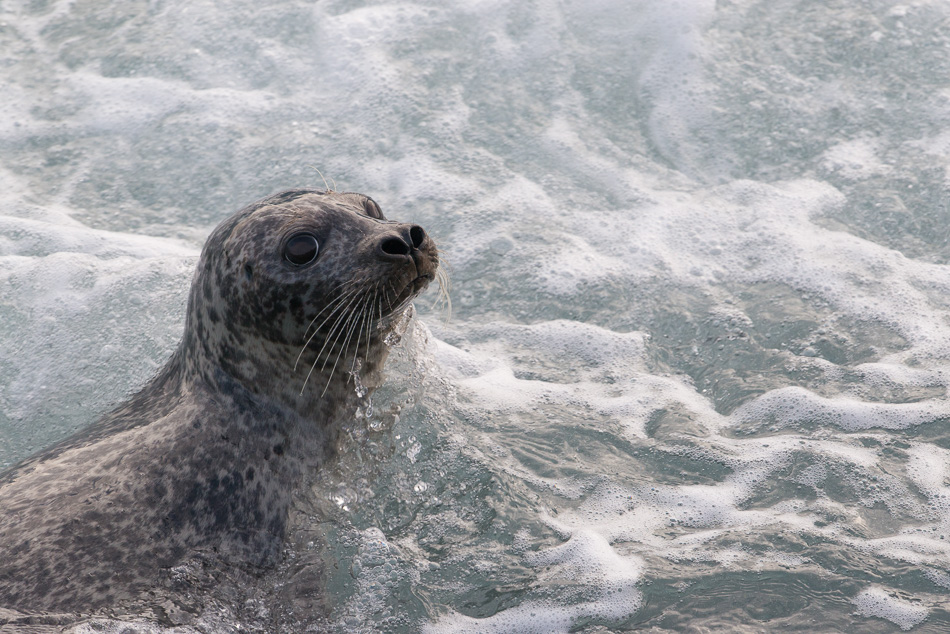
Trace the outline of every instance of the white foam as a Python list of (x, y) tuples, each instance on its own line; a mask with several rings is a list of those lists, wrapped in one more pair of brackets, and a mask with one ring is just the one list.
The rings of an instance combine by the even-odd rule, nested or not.
[[(0, 401), (3, 413), (2, 461), (6, 463), (90, 422), (107, 403), (114, 402), (154, 373), (179, 339), (183, 305), (197, 253), (196, 249), (179, 241), (88, 229), (50, 210), (54, 222), (0, 215), (0, 282), (5, 300), (0, 335)], [(115, 379), (116, 368), (123, 368), (121, 378)]]
[(864, 616), (871, 616), (885, 619), (895, 624), (903, 630), (909, 630), (923, 622), (927, 618), (929, 611), (927, 607), (897, 597), (880, 587), (871, 586), (852, 598), (851, 602), (856, 606), (858, 613)]
[(861, 179), (888, 174), (892, 169), (880, 160), (876, 153), (879, 151), (878, 144), (874, 139), (854, 139), (840, 143), (828, 149), (824, 155), (824, 168), (841, 174), (848, 178)]
[[(615, 333), (601, 328), (558, 319), (529, 326), (495, 323), (471, 329), (472, 337), (481, 340), (471, 355), (440, 343), (437, 354), (446, 371), (459, 377), (459, 385), (478, 406), (481, 414), (505, 415), (528, 406), (559, 404), (568, 408), (585, 407), (623, 426), (631, 435), (643, 437), (646, 424), (657, 410), (687, 402), (711, 427), (718, 427), (723, 420), (684, 378), (678, 377), (655, 377), (644, 369), (645, 336), (641, 333)], [(560, 365), (541, 380), (518, 378), (513, 368), (504, 362), (505, 351), (514, 346), (527, 349), (534, 355), (554, 355)]]
[(950, 450), (930, 444), (916, 443), (908, 450), (909, 458), (907, 465), (908, 476), (919, 488), (934, 498), (947, 498), (945, 504), (950, 505), (950, 488), (947, 484), (950, 473)]
[[(126, 621), (103, 619), (93, 619), (62, 630), (68, 634), (126, 634), (132, 630), (138, 634), (198, 634), (201, 630), (186, 626), (179, 626), (165, 627), (142, 620)], [(131, 626), (136, 629), (131, 630)]]
[(941, 419), (950, 416), (950, 402), (943, 399), (934, 399), (917, 403), (870, 403), (847, 397), (823, 398), (799, 387), (789, 387), (772, 391), (743, 406), (734, 415), (735, 422), (740, 424), (755, 421), (765, 421), (777, 428), (792, 427), (805, 424), (823, 426), (833, 425), (851, 431), (875, 428), (902, 429)]
[(48, 208), (43, 210), (44, 220), (0, 215), (0, 257), (20, 256), (41, 257), (59, 253), (77, 253), (104, 259), (123, 257), (140, 259), (162, 257), (168, 258), (197, 256), (198, 250), (192, 245), (188, 245), (176, 240), (91, 229), (73, 220), (67, 215)]
[(539, 551), (525, 553), (525, 563), (540, 570), (539, 580), (551, 583), (565, 583), (578, 586), (584, 599), (576, 603), (572, 601), (530, 600), (486, 618), (477, 619), (453, 612), (425, 626), (424, 631), (434, 634), (445, 632), (506, 632), (522, 634), (568, 632), (576, 621), (581, 618), (610, 622), (627, 618), (639, 609), (643, 597), (635, 585), (642, 575), (642, 565), (637, 558), (620, 555), (596, 530), (572, 528), (550, 521), (571, 536), (564, 544)]

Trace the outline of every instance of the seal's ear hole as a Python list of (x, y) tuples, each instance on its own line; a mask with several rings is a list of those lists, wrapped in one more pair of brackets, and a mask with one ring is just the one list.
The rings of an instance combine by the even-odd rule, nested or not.
[(369, 216), (378, 219), (382, 219), (383, 217), (380, 207), (370, 198), (366, 198), (363, 202), (364, 209)]
[(288, 240), (284, 248), (284, 255), (287, 260), (294, 265), (301, 266), (310, 263), (316, 258), (319, 247), (316, 237), (308, 233), (300, 233), (293, 236)]
[(246, 277), (248, 280), (252, 279), (253, 275), (253, 267), (249, 264), (245, 264), (244, 268), (244, 272)]

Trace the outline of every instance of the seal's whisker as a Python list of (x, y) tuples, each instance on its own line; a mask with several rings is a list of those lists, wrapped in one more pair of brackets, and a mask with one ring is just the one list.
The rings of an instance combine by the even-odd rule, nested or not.
[(411, 304), (414, 301), (415, 297), (414, 295), (410, 295), (399, 302), (396, 306), (391, 309), (391, 314), (396, 315), (403, 313)]
[[(339, 333), (334, 339), (333, 334), (344, 318), (348, 319), (350, 309), (354, 302), (359, 299), (359, 292), (352, 295), (343, 312), (338, 315), (336, 320), (331, 327), (324, 342), (324, 344), (318, 352), (302, 386), (300, 394), (302, 395), (308, 381), (327, 346), (330, 345), (332, 338), (333, 343), (329, 349), (332, 350), (339, 338)], [(329, 356), (328, 354), (321, 368), (321, 372), (325, 369)], [(341, 327), (340, 332), (343, 332)]]
[[(331, 309), (326, 318), (314, 329), (305, 342), (304, 349), (319, 331), (332, 317), (344, 302), (354, 294), (359, 292), (359, 289), (351, 289), (333, 300), (328, 304), (327, 308), (323, 309), (314, 319), (314, 321), (328, 309)], [(305, 333), (309, 331), (312, 326), (312, 321), (311, 325), (306, 328)]]
[[(347, 286), (353, 286), (361, 282), (358, 280), (348, 280), (340, 283), (326, 292), (327, 296)], [(329, 304), (316, 314), (307, 327), (305, 331), (307, 333), (312, 326), (314, 322), (327, 310), (332, 307), (332, 306), (336, 300), (332, 300)]]
[(409, 297), (400, 302), (392, 311), (392, 314), (395, 315), (402, 313), (411, 303), (413, 299), (412, 297)]
[(354, 348), (353, 362), (351, 363), (349, 372), (352, 374), (355, 370), (358, 358), (360, 344), (362, 340), (365, 310), (370, 299), (370, 295), (367, 290), (354, 323), (356, 326), (356, 340)]
[[(360, 319), (368, 299), (368, 291), (364, 296), (363, 301), (358, 311), (354, 311), (348, 324), (348, 330), (346, 338), (338, 354), (337, 360), (334, 365), (335, 369), (337, 361), (345, 356), (345, 353), (348, 349), (354, 331), (359, 338), (360, 330)], [(358, 351), (359, 342), (358, 338), (356, 345)]]
[[(393, 294), (392, 299), (388, 300), (388, 303), (392, 304), (398, 297), (398, 293), (393, 286), (391, 282), (389, 282), (388, 285), (392, 291)], [(395, 311), (390, 311), (393, 312)]]
[(382, 306), (383, 304), (382, 299), (382, 297), (380, 301), (377, 305), (377, 311), (378, 315), (377, 328), (381, 325), (383, 319)]
[(436, 279), (439, 285), (439, 291), (438, 296), (433, 305), (433, 307), (440, 304), (444, 304), (446, 313), (445, 320), (447, 322), (451, 320), (452, 306), (450, 292), (450, 280), (447, 273), (441, 265), (436, 271)]
[[(346, 329), (353, 314), (353, 307), (358, 304), (362, 296), (356, 295), (347, 303), (346, 310), (337, 319), (334, 323), (329, 332), (326, 340), (318, 355), (318, 360), (322, 355), (326, 348), (327, 355), (321, 368), (321, 371), (325, 369), (333, 350), (341, 335)], [(332, 345), (330, 342), (331, 337), (333, 337)], [(330, 345), (329, 349), (326, 345)], [(336, 333), (335, 337), (332, 336)]]
[[(347, 289), (342, 292), (336, 297), (328, 302), (326, 306), (317, 313), (307, 326), (305, 330), (305, 334), (309, 332), (313, 325), (322, 315), (328, 311), (332, 312), (339, 305), (340, 301), (343, 301), (354, 292), (358, 292), (358, 289)], [(325, 321), (314, 329), (315, 332), (319, 332), (320, 328), (324, 325)]]
[(366, 318), (366, 323), (367, 341), (365, 355), (367, 358), (370, 353), (370, 344), (374, 328), (376, 325), (373, 318), (374, 309), (377, 305), (377, 300), (379, 283), (378, 282), (374, 285), (372, 298), (367, 307)]
[(371, 330), (373, 326), (372, 322), (373, 318), (373, 307), (378, 306), (376, 301), (379, 284), (378, 281), (374, 287), (372, 300), (369, 305), (366, 319), (367, 323), (366, 325), (367, 331), (366, 356), (368, 358), (370, 351), (370, 345), (372, 332)]
[(363, 282), (360, 280), (350, 280), (339, 284), (327, 291), (325, 295), (328, 296), (339, 291), (339, 295), (333, 300), (329, 302), (329, 305), (316, 314), (307, 327), (305, 333), (309, 331), (315, 321), (326, 311), (334, 305), (338, 300), (354, 291), (361, 290), (357, 287)]
[(341, 329), (341, 333), (345, 329), (347, 333), (329, 374), (326, 386), (321, 394), (321, 398), (325, 395), (332, 380), (332, 378), (341, 357), (343, 357), (347, 348), (357, 321), (356, 317), (358, 313), (354, 311), (349, 314), (347, 321), (344, 324), (344, 329)]
[[(323, 346), (316, 356), (305, 379), (301, 388), (300, 395), (302, 395), (308, 382), (310, 377), (318, 364), (326, 346), (330, 343), (330, 339), (341, 319), (345, 318), (346, 312), (340, 315), (334, 323), (329, 332)], [(326, 366), (326, 360), (321, 368), (321, 372)]]
[(335, 191), (335, 181), (334, 184), (334, 189), (331, 189), (330, 185), (327, 183), (327, 179), (317, 167), (313, 165), (307, 165), (316, 171), (317, 171), (324, 183), (326, 189), (326, 193), (331, 193)]
[(327, 317), (314, 331), (305, 342), (295, 361), (294, 370), (295, 372), (303, 354), (315, 336), (319, 333), (321, 328), (343, 307), (345, 301), (349, 298), (358, 295), (360, 289), (352, 289), (331, 302), (330, 306), (334, 307)]
[[(368, 295), (368, 288), (364, 287), (361, 291), (361, 295), (356, 297), (347, 304), (346, 316), (344, 320), (339, 319), (334, 323), (333, 327), (328, 335), (328, 340), (333, 335), (333, 340), (324, 359), (321, 371), (325, 370), (332, 355), (332, 350), (338, 348), (337, 344), (344, 335), (344, 333), (352, 332), (352, 327), (361, 312), (357, 309)], [(348, 341), (349, 337), (346, 337), (339, 349), (337, 359), (343, 354), (348, 347)], [(323, 351), (321, 348), (321, 357)]]
[[(400, 313), (413, 301), (414, 297), (411, 293), (410, 295), (397, 304), (396, 306), (392, 308), (390, 312), (394, 315)], [(390, 284), (390, 286), (393, 290), (394, 294), (393, 301), (398, 298), (398, 294)]]
[(357, 338), (354, 350), (353, 362), (351, 365), (351, 372), (355, 371), (357, 362), (360, 344), (363, 332), (363, 323), (365, 320), (365, 311), (370, 298), (369, 294), (367, 291), (356, 323), (358, 324), (357, 333)]

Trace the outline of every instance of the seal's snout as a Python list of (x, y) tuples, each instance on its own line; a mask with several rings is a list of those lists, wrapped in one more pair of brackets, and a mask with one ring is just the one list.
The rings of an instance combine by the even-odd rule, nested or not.
[(397, 232), (388, 233), (380, 238), (378, 253), (386, 259), (399, 259), (412, 255), (412, 251), (421, 249), (427, 240), (427, 235), (423, 228), (417, 225), (409, 225), (402, 228)]
[(378, 259), (386, 263), (387, 268), (391, 266), (391, 278), (387, 285), (397, 293), (390, 303), (391, 310), (397, 310), (427, 288), (428, 284), (435, 279), (439, 266), (438, 249), (420, 225), (391, 223), (376, 239), (376, 247), (375, 252)]

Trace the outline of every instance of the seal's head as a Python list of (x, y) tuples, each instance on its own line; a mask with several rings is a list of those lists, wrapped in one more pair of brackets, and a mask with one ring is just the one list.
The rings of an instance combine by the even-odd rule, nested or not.
[(283, 192), (254, 203), (222, 222), (207, 240), (197, 267), (189, 301), (185, 340), (182, 345), (186, 374), (218, 384), (223, 380), (237, 380), (246, 390), (285, 402), (301, 412), (311, 412), (321, 397), (336, 399), (354, 371), (368, 377), (376, 371), (386, 355), (385, 336), (396, 318), (410, 308), (410, 301), (434, 279), (439, 262), (436, 246), (420, 226), (387, 221), (376, 202), (361, 194), (300, 190)]

